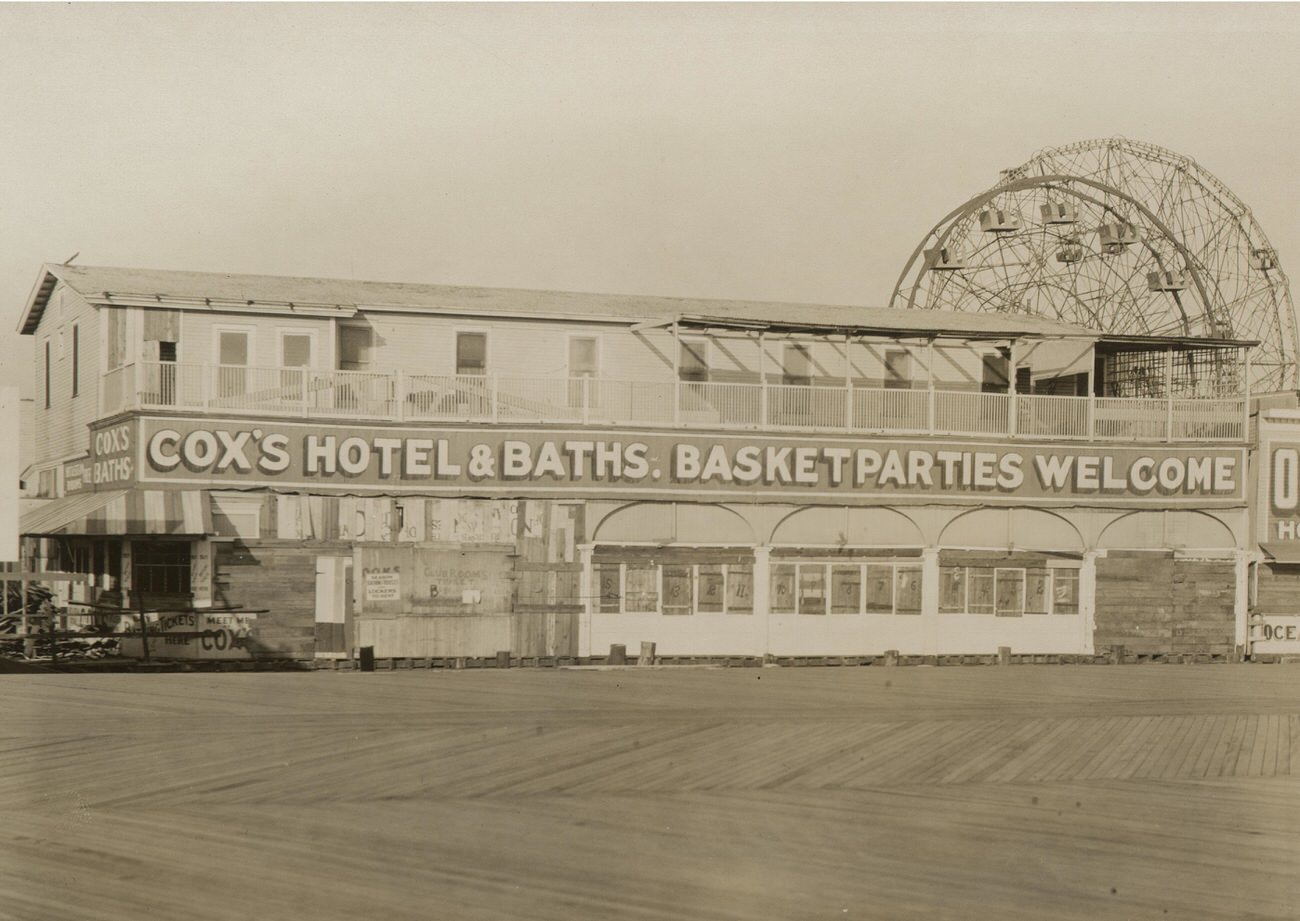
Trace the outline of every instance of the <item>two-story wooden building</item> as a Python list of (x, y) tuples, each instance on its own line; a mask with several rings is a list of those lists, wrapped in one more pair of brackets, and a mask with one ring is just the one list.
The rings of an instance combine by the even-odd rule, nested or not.
[[(661, 655), (790, 656), (981, 653), (1089, 653), (1120, 645), (1133, 652), (1231, 653), (1247, 642), (1248, 565), (1255, 556), (1247, 489), (1251, 428), (1247, 342), (1108, 335), (1028, 316), (626, 296), (50, 265), (43, 268), (19, 325), (36, 340), (37, 462), (30, 478), (49, 501), (23, 519), (30, 550), (48, 565), (93, 574), (96, 604), (177, 612), (159, 628), (212, 627), (212, 637), (176, 639), (172, 654), (318, 658), (373, 645), (378, 656), (602, 656), (613, 643), (656, 642)], [(266, 609), (255, 620), (224, 609)]]

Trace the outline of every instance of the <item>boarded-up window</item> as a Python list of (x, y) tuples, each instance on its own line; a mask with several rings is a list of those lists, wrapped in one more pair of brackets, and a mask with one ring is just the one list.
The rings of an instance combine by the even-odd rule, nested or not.
[(902, 615), (919, 615), (921, 611), (921, 571), (919, 567), (905, 566), (898, 566), (895, 570), (895, 613)]
[(1025, 609), (1025, 570), (1021, 569), (998, 568), (995, 573), (996, 616), (1021, 616)]
[(994, 614), (994, 572), (990, 569), (970, 568), (968, 572), (968, 612), (974, 614)]
[(698, 569), (696, 611), (703, 613), (722, 613), (724, 609), (724, 570), (721, 564), (701, 564)]
[(892, 566), (884, 565), (866, 565), (865, 590), (865, 608), (868, 613), (881, 613), (888, 614), (893, 612), (893, 595), (894, 583)]
[(1046, 614), (1049, 610), (1048, 584), (1049, 576), (1047, 570), (1027, 570), (1025, 576), (1025, 614)]
[(834, 565), (831, 570), (831, 614), (858, 614), (861, 608), (861, 567), (856, 565)]
[(796, 566), (792, 564), (777, 564), (772, 567), (771, 578), (770, 606), (772, 613), (790, 614), (795, 612), (795, 592)]
[(1072, 615), (1079, 613), (1079, 571), (1072, 569), (1054, 569), (1052, 573), (1052, 613)]
[(462, 332), (457, 334), (456, 343), (456, 374), (461, 375), (482, 375), (486, 373), (487, 334), (481, 333)]
[(726, 592), (726, 609), (728, 613), (743, 614), (751, 614), (753, 610), (753, 577), (752, 566), (736, 564), (728, 566)]
[(940, 583), (939, 612), (944, 613), (964, 613), (966, 609), (966, 571), (964, 567), (942, 567), (940, 573)]
[(663, 598), (662, 612), (666, 615), (688, 615), (692, 613), (692, 574), (691, 567), (687, 565), (666, 565), (662, 568)]
[(826, 615), (826, 571), (823, 565), (805, 565), (799, 567), (799, 588), (798, 611), (801, 615)]
[(602, 613), (619, 613), (621, 597), (620, 588), (620, 565), (616, 563), (599, 563), (594, 565), (594, 575), (597, 581), (598, 593), (598, 610)]
[(658, 568), (652, 565), (627, 564), (625, 574), (625, 586), (624, 611), (628, 613), (654, 613), (659, 611), (659, 599)]

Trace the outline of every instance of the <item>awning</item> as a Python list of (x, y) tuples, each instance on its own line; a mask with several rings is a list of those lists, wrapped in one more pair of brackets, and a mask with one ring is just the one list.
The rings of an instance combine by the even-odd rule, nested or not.
[(1275, 562), (1293, 564), (1300, 564), (1300, 541), (1292, 541), (1290, 542), (1260, 543), (1260, 548)]
[(27, 512), (21, 518), (20, 533), (29, 536), (81, 535), (204, 535), (212, 533), (210, 505), (206, 492), (201, 490), (141, 490), (137, 489), (87, 493), (64, 497)]

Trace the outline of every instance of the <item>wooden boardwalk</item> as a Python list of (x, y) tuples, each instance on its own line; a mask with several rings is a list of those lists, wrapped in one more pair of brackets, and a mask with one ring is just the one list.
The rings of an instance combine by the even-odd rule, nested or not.
[(0, 919), (538, 919), (1101, 918), (1292, 919), (1300, 917), (1300, 670), (1290, 666), (1150, 666), (1114, 667), (698, 669), (186, 675), (5, 676), (0, 731)]

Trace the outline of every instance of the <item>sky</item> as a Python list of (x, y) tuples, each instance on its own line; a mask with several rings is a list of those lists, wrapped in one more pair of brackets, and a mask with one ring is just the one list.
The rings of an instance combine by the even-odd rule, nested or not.
[(883, 306), (911, 250), (943, 215), (1043, 148), (1116, 135), (1155, 143), (1196, 159), (1249, 205), (1293, 276), (1300, 278), (1300, 92), (1300, 6), (1289, 4), (420, 4), (0, 4), (0, 381), (34, 390), (32, 341), (13, 332), (42, 263), (76, 258), (79, 264)]

